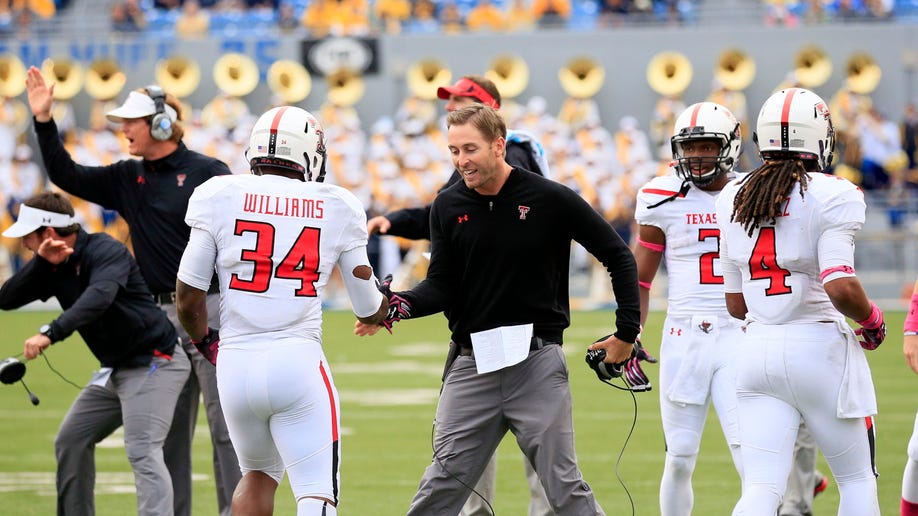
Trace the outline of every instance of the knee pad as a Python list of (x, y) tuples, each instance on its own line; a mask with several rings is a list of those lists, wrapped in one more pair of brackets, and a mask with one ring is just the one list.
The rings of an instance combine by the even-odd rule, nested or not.
[(691, 476), (695, 467), (697, 455), (683, 456), (674, 455), (668, 452), (666, 456), (665, 465), (666, 468), (670, 474), (678, 476)]
[(666, 435), (666, 447), (667, 455), (683, 457), (695, 457), (699, 452), (701, 438), (701, 434), (690, 430), (681, 429), (674, 432), (670, 435)]

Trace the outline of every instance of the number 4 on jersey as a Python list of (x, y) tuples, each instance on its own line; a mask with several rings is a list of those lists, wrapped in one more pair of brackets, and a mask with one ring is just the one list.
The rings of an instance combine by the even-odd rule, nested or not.
[(776, 253), (775, 227), (761, 227), (749, 263), (751, 279), (756, 280), (762, 279), (769, 281), (769, 285), (765, 290), (765, 295), (778, 295), (791, 293), (791, 289), (786, 283), (786, 278), (791, 275), (791, 272), (780, 267), (777, 262)]
[[(234, 234), (239, 236), (247, 232), (256, 233), (255, 249), (244, 249), (239, 260), (253, 263), (252, 279), (243, 279), (237, 273), (232, 274), (229, 288), (251, 292), (264, 292), (268, 290), (272, 274), (273, 263), (272, 259), (275, 240), (275, 231), (273, 226), (267, 223), (237, 219)], [(316, 297), (317, 293), (314, 282), (318, 280), (320, 230), (316, 228), (304, 227), (294, 243), (281, 262), (273, 272), (273, 277), (300, 280), (300, 287), (295, 291), (296, 296)]]

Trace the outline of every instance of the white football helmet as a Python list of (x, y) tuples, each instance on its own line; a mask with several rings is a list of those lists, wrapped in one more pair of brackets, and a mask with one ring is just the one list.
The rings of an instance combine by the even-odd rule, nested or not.
[[(670, 140), (676, 173), (685, 180), (693, 183), (697, 186), (705, 186), (711, 183), (721, 174), (730, 172), (737, 162), (741, 151), (742, 141), (739, 122), (727, 108), (714, 102), (700, 102), (687, 107), (677, 118), (674, 125), (674, 133)], [(683, 143), (690, 140), (715, 139), (720, 142), (720, 149), (717, 157), (685, 156)], [(699, 175), (692, 172), (692, 168), (700, 168), (714, 167), (708, 172)]]
[(822, 171), (831, 165), (835, 143), (835, 133), (827, 104), (821, 97), (809, 90), (801, 88), (787, 88), (772, 94), (764, 103), (758, 116), (756, 131), (754, 138), (763, 159), (778, 158), (794, 158), (815, 162), (816, 169), (811, 171)]
[(251, 133), (249, 147), (245, 153), (254, 174), (260, 175), (258, 168), (262, 166), (270, 166), (282, 168), (303, 174), (304, 180), (320, 182), (324, 181), (326, 153), (323, 128), (314, 116), (301, 108), (290, 106), (280, 106), (272, 109), (263, 114), (255, 123)]

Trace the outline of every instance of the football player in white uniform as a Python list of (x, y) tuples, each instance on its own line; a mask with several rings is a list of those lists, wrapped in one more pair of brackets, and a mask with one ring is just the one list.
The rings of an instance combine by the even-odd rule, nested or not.
[[(217, 365), (218, 388), (231, 439), (238, 456), (243, 476), (233, 496), (233, 514), (271, 514), (276, 487), (287, 471), (300, 515), (335, 515), (339, 497), (339, 399), (321, 343), (322, 294), (335, 264), (339, 267), (358, 320), (375, 325), (384, 320), (389, 303), (376, 287), (376, 281), (366, 253), (367, 237), (365, 210), (355, 196), (339, 186), (322, 183), (325, 169), (325, 149), (321, 125), (311, 114), (299, 108), (283, 106), (267, 111), (254, 125), (247, 154), (253, 174), (216, 177), (199, 186), (190, 199), (186, 221), (193, 229), (178, 272), (177, 303), (180, 319), (197, 347)], [(221, 335), (207, 327), (205, 295), (215, 268), (220, 280)]]
[(692, 480), (709, 405), (713, 402), (738, 473), (742, 476), (736, 410), (734, 360), (737, 341), (742, 333), (741, 322), (728, 314), (723, 293), (723, 282), (718, 255), (719, 235), (715, 213), (715, 201), (722, 188), (732, 179), (741, 148), (740, 124), (727, 108), (712, 102), (701, 102), (688, 107), (676, 119), (671, 144), (676, 174), (654, 178), (639, 190), (635, 218), (639, 225), (637, 244), (634, 250), (639, 275), (642, 325), (647, 319), (651, 283), (664, 259), (669, 280), (667, 316), (664, 325), (660, 353), (660, 402), (666, 449), (666, 456), (659, 497), (662, 516), (691, 515), (693, 507)]
[[(875, 349), (886, 337), (882, 311), (868, 298), (854, 270), (854, 236), (866, 220), (863, 192), (843, 178), (819, 173), (831, 164), (835, 136), (826, 102), (811, 91), (793, 87), (776, 92), (765, 101), (759, 113), (755, 137), (764, 165), (725, 186), (716, 204), (727, 307), (731, 315), (746, 321), (746, 334), (737, 343), (737, 408), (744, 475), (743, 493), (732, 514), (772, 516), (778, 508), (791, 465), (795, 438), (802, 417), (813, 434), (837, 481), (840, 494), (839, 515), (862, 516), (879, 515), (873, 448), (872, 415), (876, 413), (876, 399), (870, 371), (863, 349)], [(846, 316), (858, 322), (856, 332), (846, 323)]]

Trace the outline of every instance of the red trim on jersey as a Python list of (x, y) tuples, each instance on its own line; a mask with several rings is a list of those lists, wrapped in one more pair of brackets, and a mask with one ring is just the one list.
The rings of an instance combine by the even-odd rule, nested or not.
[(277, 133), (280, 121), (288, 107), (284, 106), (279, 109), (273, 118), (270, 129), (269, 137), (268, 154), (272, 156), (275, 155), (276, 147)]
[(908, 501), (902, 498), (900, 508), (900, 516), (918, 516), (918, 503)]
[(798, 90), (794, 88), (787, 89), (787, 91), (782, 108), (781, 121), (781, 145), (782, 149), (787, 150), (789, 147), (789, 115), (793, 96)]
[(650, 194), (654, 194), (668, 196), (676, 195), (681, 198), (686, 196), (680, 192), (653, 188), (643, 188), (642, 192)]
[(697, 127), (697, 121), (700, 110), (702, 106), (702, 102), (695, 105), (695, 106), (691, 115), (689, 127)]

